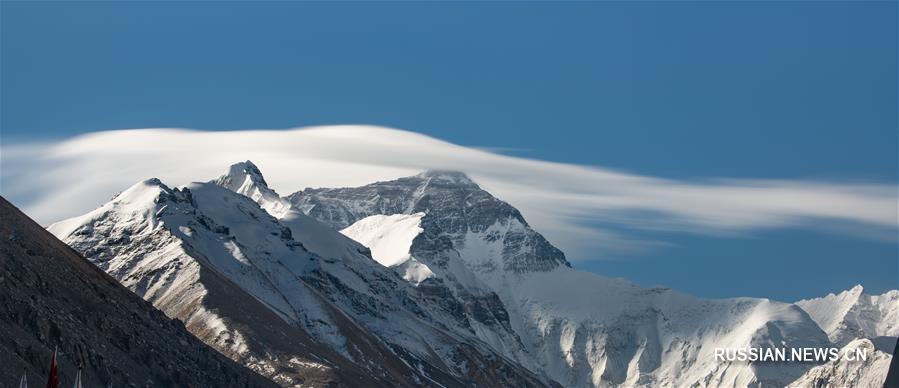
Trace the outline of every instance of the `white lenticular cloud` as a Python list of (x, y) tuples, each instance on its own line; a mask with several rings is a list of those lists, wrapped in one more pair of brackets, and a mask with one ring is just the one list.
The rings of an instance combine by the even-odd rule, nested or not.
[(146, 129), (97, 132), (54, 143), (3, 145), (0, 169), (0, 192), (43, 225), (89, 211), (137, 181), (155, 176), (172, 187), (215, 177), (233, 162), (251, 160), (261, 169), (271, 187), (283, 195), (308, 187), (356, 186), (415, 174), (427, 169), (462, 170), (491, 193), (519, 208), (528, 221), (575, 259), (601, 257), (604, 251), (642, 249), (655, 244), (630, 237), (628, 230), (660, 230), (710, 234), (743, 233), (763, 228), (853, 225), (856, 234), (867, 233), (870, 237), (895, 236), (897, 225), (897, 184), (855, 184), (786, 180), (718, 180), (697, 182), (667, 179), (624, 173), (602, 168), (557, 163), (499, 154), (449, 143), (413, 132), (370, 126), (333, 126), (282, 130), (254, 130), (215, 132), (174, 129)]

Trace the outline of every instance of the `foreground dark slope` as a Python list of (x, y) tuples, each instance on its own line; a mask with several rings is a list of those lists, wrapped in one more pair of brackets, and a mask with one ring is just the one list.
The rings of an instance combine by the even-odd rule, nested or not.
[(77, 360), (83, 357), (85, 364), (83, 378), (85, 386), (222, 387), (269, 387), (275, 384), (238, 365), (196, 339), (177, 321), (170, 320), (161, 312), (125, 288), (45, 230), (4, 199), (0, 197), (0, 318), (0, 387), (15, 387), (24, 371), (34, 386), (44, 381), (53, 347), (59, 345), (60, 378), (63, 385), (71, 384), (77, 369)]
[(889, 367), (888, 374), (886, 380), (884, 384), (884, 388), (899, 388), (899, 356), (899, 342), (897, 342), (896, 346), (895, 346), (892, 359)]

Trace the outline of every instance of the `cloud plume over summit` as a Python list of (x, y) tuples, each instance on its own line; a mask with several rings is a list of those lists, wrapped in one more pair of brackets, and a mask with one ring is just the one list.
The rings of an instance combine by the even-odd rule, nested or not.
[(40, 222), (44, 224), (89, 211), (138, 180), (156, 176), (172, 186), (217, 176), (228, 164), (249, 159), (259, 166), (271, 186), (283, 195), (308, 187), (354, 186), (418, 173), (428, 169), (464, 171), (489, 192), (519, 208), (532, 225), (577, 260), (601, 256), (604, 250), (639, 249), (649, 243), (637, 241), (627, 231), (644, 229), (708, 234), (743, 233), (765, 228), (790, 227), (853, 226), (854, 233), (876, 237), (895, 236), (897, 225), (897, 187), (895, 183), (864, 184), (797, 180), (746, 180), (724, 179), (690, 181), (638, 175), (601, 168), (551, 162), (506, 155), (456, 145), (413, 132), (371, 126), (334, 126), (281, 130), (253, 130), (214, 132), (174, 129), (146, 129), (97, 132), (54, 143), (3, 145), (0, 192)]

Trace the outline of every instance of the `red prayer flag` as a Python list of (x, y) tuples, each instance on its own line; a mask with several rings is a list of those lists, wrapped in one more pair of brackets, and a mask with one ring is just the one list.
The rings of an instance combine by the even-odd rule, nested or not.
[(46, 388), (58, 388), (59, 381), (58, 376), (57, 351), (55, 350), (52, 358), (50, 368), (48, 380)]

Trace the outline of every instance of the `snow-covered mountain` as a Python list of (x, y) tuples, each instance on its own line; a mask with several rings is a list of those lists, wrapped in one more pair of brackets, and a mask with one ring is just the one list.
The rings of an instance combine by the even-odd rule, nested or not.
[[(569, 267), (564, 254), (531, 228), (517, 209), (482, 190), (463, 173), (448, 171), (429, 171), (416, 176), (354, 188), (330, 189), (309, 189), (292, 194), (286, 198), (296, 207), (312, 217), (337, 229), (346, 228), (355, 222), (372, 215), (411, 214), (421, 212), (428, 215), (422, 219), (423, 235), (413, 248), (427, 254), (448, 254), (445, 242), (453, 242), (455, 247), (469, 250), (456, 252), (461, 260), (483, 256), (493, 259), (468, 263), (480, 274), (493, 274), (501, 277), (506, 273), (524, 273), (544, 271), (562, 266)], [(479, 250), (501, 249), (487, 255)], [(472, 243), (464, 244), (463, 239), (472, 238)], [(475, 240), (487, 242), (478, 246)], [(454, 241), (443, 241), (449, 237)]]
[[(495, 294), (491, 292), (460, 290), (452, 290), (447, 287), (442, 277), (433, 276), (429, 269), (413, 258), (406, 259), (392, 271), (385, 268), (391, 266), (381, 255), (380, 265), (375, 265), (368, 249), (357, 242), (338, 233), (332, 228), (308, 216), (292, 205), (281, 213), (281, 222), (292, 229), (299, 240), (317, 252), (350, 252), (356, 262), (363, 262), (381, 276), (392, 275), (401, 283), (400, 277), (414, 281), (416, 286), (405, 289), (418, 304), (417, 308), (423, 308), (444, 328), (462, 337), (462, 341), (466, 346), (483, 341), (493, 349), (499, 349), (502, 354), (520, 364), (528, 360), (523, 344), (508, 324), (508, 316)], [(224, 175), (212, 182), (256, 182), (251, 185), (241, 185), (246, 192), (273, 192), (267, 187), (253, 188), (265, 182), (258, 170), (250, 161), (234, 164)], [(406, 230), (399, 239), (393, 238), (384, 239), (372, 249), (380, 252), (384, 248), (390, 249), (388, 245), (407, 244), (423, 229), (414, 224), (416, 215), (420, 221), (422, 214), (413, 214), (411, 218), (407, 216), (387, 217), (388, 220), (402, 218), (399, 222), (386, 222), (391, 226), (392, 236), (396, 238), (398, 230)], [(257, 196), (256, 200), (264, 209), (281, 209), (286, 199), (269, 196)], [(356, 229), (360, 232), (366, 229), (365, 222), (360, 222)], [(376, 217), (372, 217), (373, 225), (383, 224)], [(364, 259), (359, 257), (361, 250), (366, 250)], [(550, 381), (543, 376), (544, 384)], [(457, 361), (444, 361), (452, 364)], [(468, 370), (467, 365), (460, 368)], [(387, 328), (393, 325), (383, 324)]]
[(850, 289), (837, 294), (830, 294), (823, 297), (799, 301), (795, 303), (808, 313), (828, 335), (831, 341), (842, 346), (858, 338), (866, 338), (875, 340), (881, 337), (892, 337), (892, 343), (885, 343), (887, 351), (892, 350), (899, 332), (899, 291), (892, 290), (879, 295), (868, 295), (860, 284)]
[(513, 385), (713, 387), (722, 386), (784, 386), (809, 373), (810, 365), (802, 363), (727, 363), (714, 359), (714, 348), (769, 347), (825, 347), (833, 345), (815, 316), (792, 304), (749, 298), (707, 300), (660, 288), (644, 288), (628, 282), (572, 269), (563, 253), (532, 228), (518, 210), (484, 190), (463, 173), (433, 170), (414, 176), (354, 188), (308, 189), (283, 197), (268, 187), (258, 168), (248, 161), (234, 165), (213, 181), (172, 189), (157, 180), (142, 181), (91, 213), (52, 225), (49, 229), (124, 284), (168, 314), (184, 320), (192, 332), (224, 353), (285, 385), (338, 381), (371, 385)]
[[(461, 386), (474, 384), (536, 386), (551, 382), (506, 359), (470, 334), (470, 330), (450, 323), (441, 309), (431, 309), (421, 291), (370, 258), (369, 249), (299, 212), (271, 205), (277, 199), (251, 162), (233, 166), (213, 183), (195, 183), (173, 190), (155, 178), (138, 183), (88, 214), (51, 225), (48, 229), (128, 287), (171, 316), (181, 319), (194, 334), (225, 354), (284, 385), (310, 384), (321, 385), (334, 381), (354, 385), (428, 385)], [(281, 221), (263, 209), (282, 215)]]
[[(199, 184), (191, 188), (171, 189), (154, 178), (136, 184), (118, 195), (113, 200), (88, 214), (51, 225), (48, 229), (130, 289), (170, 316), (182, 320), (192, 333), (221, 352), (279, 383), (290, 385), (302, 382), (369, 381), (363, 377), (366, 373), (356, 368), (342, 356), (316, 344), (306, 326), (296, 324), (299, 320), (313, 318), (299, 313), (294, 306), (304, 302), (320, 311), (330, 308), (311, 288), (296, 280), (297, 274), (284, 267), (288, 258), (298, 271), (315, 269), (310, 254), (302, 250), (300, 244), (292, 240), (289, 230), (278, 225), (252, 201), (213, 185)], [(206, 216), (204, 205), (212, 205), (214, 217)]]
[(858, 350), (863, 350), (867, 357), (863, 359), (851, 360), (844, 358), (837, 359), (814, 367), (788, 386), (790, 388), (804, 388), (808, 387), (823, 388), (841, 388), (845, 387), (866, 388), (880, 388), (884, 386), (891, 360), (890, 353), (876, 350), (874, 344), (869, 339), (857, 339), (851, 341), (840, 349), (840, 353), (856, 355)]
[[(456, 172), (430, 171), (420, 175), (353, 188), (303, 190), (287, 197), (292, 204), (309, 215), (360, 239), (359, 230), (371, 229), (371, 216), (424, 214), (420, 221), (421, 233), (414, 238), (407, 254), (425, 266), (453, 292), (496, 296), (509, 325), (525, 346), (529, 355), (521, 364), (544, 372), (565, 386), (712, 386), (787, 385), (807, 370), (807, 366), (792, 363), (772, 364), (721, 363), (713, 359), (714, 347), (781, 346), (817, 347), (830, 345), (826, 335), (803, 311), (794, 305), (759, 299), (700, 300), (668, 289), (646, 289), (627, 282), (571, 269), (563, 254), (532, 229), (515, 208), (489, 194), (463, 174)], [(379, 234), (368, 231), (360, 241), (371, 247), (380, 244), (369, 237)], [(382, 239), (391, 239), (388, 221)]]

